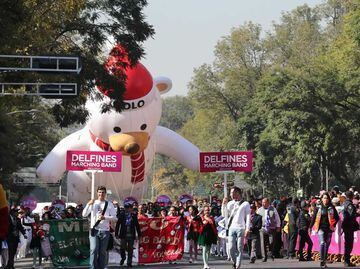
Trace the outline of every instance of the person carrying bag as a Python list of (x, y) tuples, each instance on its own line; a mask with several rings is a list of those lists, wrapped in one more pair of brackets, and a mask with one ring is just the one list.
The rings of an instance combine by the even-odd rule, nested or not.
[(105, 199), (106, 195), (106, 188), (103, 186), (99, 186), (97, 189), (97, 200), (90, 200), (87, 204), (82, 213), (82, 217), (88, 217), (91, 213), (91, 226), (89, 240), (90, 238), (90, 269), (104, 269), (106, 265), (108, 253), (108, 249), (110, 234), (110, 221), (117, 221), (116, 210), (113, 204)]
[[(101, 220), (102, 219), (98, 219), (94, 225), (91, 229), (91, 236), (96, 236), (97, 232), (97, 231), (96, 227), (100, 224)], [(104, 216), (108, 205), (108, 201), (105, 201), (105, 205), (101, 215)]]

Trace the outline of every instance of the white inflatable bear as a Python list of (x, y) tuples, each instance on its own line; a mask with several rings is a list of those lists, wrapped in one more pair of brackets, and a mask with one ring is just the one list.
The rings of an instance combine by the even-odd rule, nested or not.
[[(126, 109), (120, 113), (113, 111), (92, 116), (85, 127), (61, 140), (46, 157), (37, 169), (38, 176), (46, 182), (57, 182), (66, 170), (66, 154), (68, 150), (105, 151), (121, 151), (123, 155), (122, 166), (122, 172), (118, 173), (105, 172), (96, 174), (95, 186), (103, 185), (112, 191), (113, 196), (122, 200), (129, 195), (141, 199), (147, 191), (147, 176), (156, 152), (171, 157), (189, 169), (199, 170), (199, 149), (187, 140), (176, 133), (166, 128), (158, 126), (160, 120), (162, 108), (162, 101), (160, 95), (170, 90), (172, 85), (171, 80), (161, 77), (153, 79), (149, 72), (141, 63), (137, 63), (133, 68), (127, 68), (125, 72), (127, 76), (124, 98)], [(68, 197), (71, 202), (85, 202), (90, 198), (91, 188), (91, 179), (85, 172), (69, 171), (67, 181)], [(117, 60), (115, 56), (110, 56), (107, 65), (111, 73), (111, 67)], [(101, 89), (102, 93), (107, 94), (107, 90)]]

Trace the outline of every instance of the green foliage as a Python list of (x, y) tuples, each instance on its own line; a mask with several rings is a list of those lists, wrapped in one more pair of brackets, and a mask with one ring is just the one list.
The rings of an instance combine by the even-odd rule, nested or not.
[(162, 116), (160, 121), (160, 125), (170, 129), (174, 131), (181, 129), (186, 122), (193, 117), (193, 109), (189, 100), (187, 97), (179, 96), (174, 96), (172, 97), (168, 97), (163, 100)]
[(206, 109), (196, 111), (196, 112), (193, 118), (186, 122), (182, 129), (180, 133), (196, 145), (203, 151), (224, 151), (228, 149), (236, 148), (237, 144), (235, 143), (234, 136), (236, 133), (236, 127), (234, 123), (230, 117), (219, 113), (216, 111)]
[(260, 35), (261, 29), (259, 25), (249, 23), (238, 28), (234, 28), (230, 35), (222, 39), (217, 45), (215, 51), (215, 60), (213, 66), (204, 64), (200, 68), (196, 69), (193, 79), (190, 84), (189, 97), (195, 103), (195, 107), (214, 110), (221, 114), (228, 114), (235, 122), (239, 118), (248, 100), (251, 99), (255, 91), (256, 84), (266, 66), (264, 59), (265, 52)]
[[(194, 117), (188, 120), (180, 131), (203, 151), (240, 150), (248, 149), (254, 152), (254, 171), (249, 175), (244, 176), (260, 191), (264, 187), (269, 194), (277, 195), (294, 192), (300, 187), (308, 194), (317, 192), (321, 188), (325, 188), (325, 170), (329, 171), (331, 184), (335, 183), (344, 187), (357, 183), (360, 177), (359, 141), (360, 129), (360, 79), (359, 75), (360, 57), (360, 1), (354, 0), (342, 1), (330, 0), (314, 8), (304, 5), (282, 15), (279, 23), (274, 23), (272, 30), (263, 35), (260, 26), (250, 23), (234, 28), (230, 34), (219, 41), (215, 49), (215, 61), (211, 64), (204, 64), (196, 69), (190, 85), (189, 97), (194, 107)], [(211, 176), (184, 170), (190, 184), (196, 184), (211, 189)]]
[[(1, 54), (20, 55), (78, 56), (81, 58), (82, 70), (78, 76), (62, 74), (49, 74), (18, 72), (0, 72), (0, 82), (77, 82), (81, 87), (81, 92), (77, 98), (49, 101), (39, 98), (4, 96), (0, 98), (0, 179), (10, 191), (15, 189), (10, 179), (10, 175), (19, 168), (29, 166), (36, 167), (42, 159), (64, 135), (58, 126), (65, 127), (75, 123), (82, 124), (86, 121), (88, 114), (85, 104), (88, 98), (102, 99), (95, 87), (96, 83), (110, 89), (118, 89), (109, 97), (116, 102), (103, 103), (102, 111), (113, 109), (119, 111), (123, 108), (122, 97), (124, 90), (124, 75), (120, 74), (121, 78), (115, 78), (106, 71), (103, 66), (105, 50), (119, 43), (127, 51), (130, 64), (135, 64), (144, 54), (141, 43), (154, 34), (153, 28), (145, 20), (142, 10), (148, 3), (144, 0), (135, 1), (127, 0), (42, 0), (5, 0), (0, 2), (0, 40)], [(126, 67), (129, 63), (118, 63)]]
[(22, 167), (36, 167), (42, 159), (55, 145), (63, 136), (62, 132), (59, 128), (50, 112), (51, 107), (45, 103), (40, 102), (39, 98), (27, 98), (7, 96), (0, 99), (0, 147), (1, 151), (0, 158), (0, 182), (4, 185), (5, 189), (15, 192), (19, 196), (31, 189), (27, 187), (20, 188), (13, 184), (12, 173)]
[[(81, 0), (77, 1), (61, 0), (24, 0), (18, 1), (6, 0), (0, 2), (0, 46), (3, 54), (30, 55), (76, 55), (82, 58), (82, 72), (75, 79), (65, 75), (55, 76), (36, 74), (29, 76), (22, 74), (16, 74), (14, 79), (12, 74), (0, 74), (0, 81), (19, 82), (32, 80), (50, 82), (50, 80), (64, 81), (75, 80), (81, 87), (81, 93), (78, 98), (62, 100), (55, 105), (51, 111), (62, 127), (74, 123), (84, 123), (88, 114), (85, 108), (86, 99), (95, 97), (101, 99), (101, 95), (96, 95), (95, 84), (100, 84), (109, 89), (117, 89), (110, 97), (117, 102), (103, 103), (103, 112), (113, 108), (119, 111), (123, 108), (122, 97), (124, 90), (124, 77), (116, 79), (103, 68), (103, 49), (119, 42), (127, 51), (132, 65), (145, 53), (140, 44), (155, 33), (151, 25), (145, 22), (142, 10), (148, 3), (144, 0), (139, 1), (123, 0)], [(126, 63), (121, 63), (126, 67)]]

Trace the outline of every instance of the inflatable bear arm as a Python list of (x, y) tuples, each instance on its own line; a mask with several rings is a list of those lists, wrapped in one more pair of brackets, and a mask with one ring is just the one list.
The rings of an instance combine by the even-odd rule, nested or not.
[(43, 180), (47, 182), (57, 182), (66, 170), (66, 155), (68, 150), (89, 150), (88, 144), (87, 142), (89, 138), (88, 133), (84, 134), (84, 130), (80, 130), (66, 137), (60, 141), (46, 157), (37, 169), (37, 175)]
[(190, 142), (178, 134), (171, 130), (167, 128), (161, 126), (157, 126), (155, 131), (156, 147), (156, 152), (167, 156), (172, 158), (181, 164), (185, 167), (192, 170), (199, 171), (199, 149)]

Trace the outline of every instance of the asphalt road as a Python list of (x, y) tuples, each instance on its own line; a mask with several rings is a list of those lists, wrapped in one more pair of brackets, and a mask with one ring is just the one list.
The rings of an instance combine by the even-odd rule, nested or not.
[[(319, 262), (300, 262), (296, 260), (279, 259), (275, 259), (275, 261), (270, 260), (264, 263), (260, 260), (256, 260), (255, 264), (250, 264), (248, 259), (245, 257), (242, 264), (242, 268), (283, 268), (320, 268)], [(177, 264), (160, 263), (156, 264), (139, 265), (135, 265), (131, 268), (156, 269), (166, 268), (173, 269), (202, 269), (203, 267), (202, 260), (200, 259), (194, 264), (189, 264), (185, 257), (183, 260), (177, 262)], [(209, 265), (211, 269), (231, 269), (232, 267), (231, 262), (218, 258), (211, 257)], [(32, 262), (32, 258), (26, 258), (16, 262), (15, 268), (31, 268)], [(344, 268), (343, 263), (334, 263), (332, 264), (328, 264), (328, 268)], [(107, 268), (129, 268), (125, 266), (120, 266), (115, 264), (110, 264)], [(43, 266), (43, 268), (53, 268), (50, 262), (46, 262)], [(88, 268), (86, 267), (75, 267), (78, 268)], [(360, 267), (354, 267), (359, 269)]]

